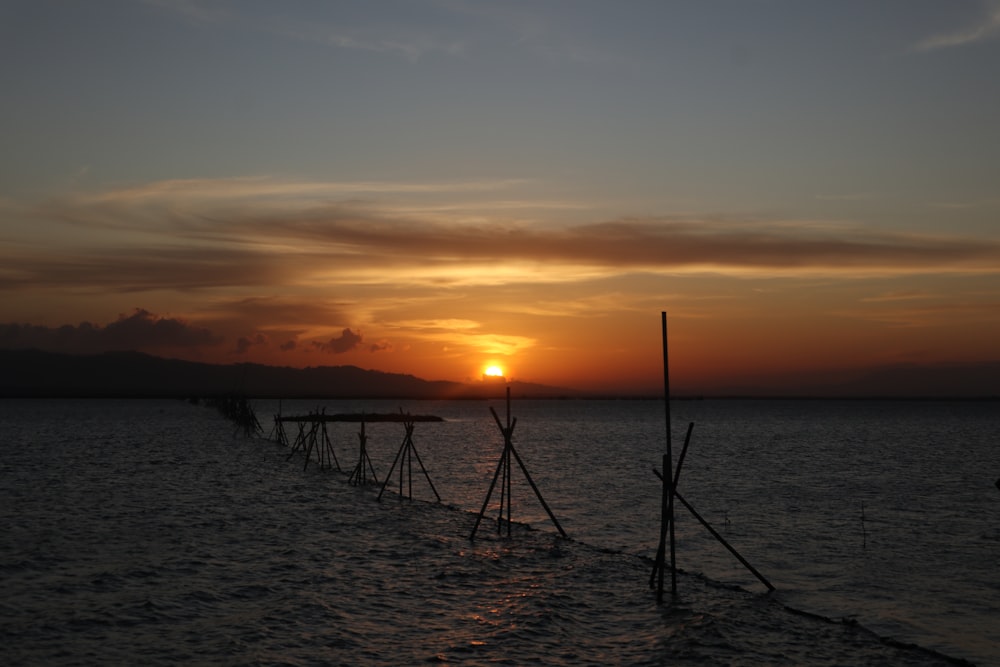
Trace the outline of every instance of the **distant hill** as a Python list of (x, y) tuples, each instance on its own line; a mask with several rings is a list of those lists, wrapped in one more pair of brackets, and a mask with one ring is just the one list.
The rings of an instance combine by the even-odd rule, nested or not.
[[(0, 397), (207, 397), (237, 393), (254, 397), (306, 398), (400, 398), (423, 399), (500, 397), (504, 384), (477, 385), (445, 381), (428, 381), (411, 375), (387, 373), (350, 366), (330, 366), (305, 368), (279, 367), (248, 363), (221, 365), (162, 358), (136, 352), (112, 352), (96, 355), (70, 355), (31, 350), (0, 350)], [(510, 382), (511, 394), (520, 397), (546, 398), (577, 395), (572, 390), (528, 383)]]
[[(111, 352), (94, 355), (75, 355), (29, 350), (0, 350), (0, 397), (160, 397), (199, 398), (239, 393), (250, 397), (295, 398), (344, 398), (471, 399), (501, 397), (507, 386), (515, 398), (592, 398), (600, 395), (569, 389), (515, 381), (508, 383), (465, 383), (426, 380), (411, 375), (380, 372), (352, 366), (329, 366), (302, 368), (279, 367), (248, 363), (220, 365), (163, 358), (136, 352)], [(733, 397), (1000, 398), (1000, 362), (932, 366), (900, 365), (838, 373), (839, 377), (816, 375), (794, 375), (769, 378), (753, 384), (716, 388), (711, 392), (685, 393), (682, 387), (675, 396)]]

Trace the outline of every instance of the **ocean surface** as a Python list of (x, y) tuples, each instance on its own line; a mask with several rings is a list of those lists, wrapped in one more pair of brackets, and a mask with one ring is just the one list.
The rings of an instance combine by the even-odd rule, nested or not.
[[(511, 469), (512, 535), (497, 520), (502, 492), (496, 487), (474, 538), (470, 538), (505, 446), (491, 407), (506, 424), (507, 404), (497, 401), (256, 401), (264, 436), (249, 439), (211, 407), (170, 400), (0, 400), (0, 664), (9, 665), (197, 664), (252, 665), (582, 664), (683, 665), (1000, 665), (1000, 402), (675, 400), (670, 410), (675, 461), (690, 423), (694, 425), (678, 488), (685, 499), (777, 589), (771, 593), (680, 505), (676, 509), (677, 594), (658, 606), (648, 581), (659, 535), (661, 484), (654, 474), (665, 450), (666, 422), (662, 401), (533, 401), (516, 399), (510, 404), (514, 450), (568, 538), (563, 540), (516, 460)], [(445, 421), (414, 424), (411, 459), (382, 482), (407, 440), (401, 423), (365, 423), (366, 450), (380, 483), (351, 484), (350, 474), (360, 460), (360, 423), (329, 423), (326, 428), (340, 471), (270, 439), (280, 414), (399, 413), (441, 416)], [(285, 422), (285, 434), (294, 443), (299, 427)]]

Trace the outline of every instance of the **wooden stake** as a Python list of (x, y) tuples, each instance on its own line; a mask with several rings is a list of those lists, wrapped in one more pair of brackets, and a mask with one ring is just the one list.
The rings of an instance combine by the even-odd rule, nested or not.
[[(682, 468), (691, 439), (694, 423), (690, 421), (687, 431), (682, 449), (676, 468), (674, 472), (672, 489), (677, 489)], [(665, 544), (661, 542), (650, 578), (649, 585), (652, 589), (657, 581), (663, 581), (657, 577), (664, 562), (664, 558)], [(673, 513), (670, 508), (672, 501), (668, 505), (668, 514), (672, 523)], [(663, 476), (654, 467), (653, 472), (663, 482)]]
[(668, 346), (667, 337), (667, 313), (663, 311), (661, 317), (664, 381), (665, 422), (666, 432), (666, 452), (663, 457), (662, 464), (663, 475), (661, 477), (663, 484), (661, 500), (661, 528), (656, 560), (657, 584), (657, 602), (662, 603), (663, 597), (666, 542), (668, 531), (669, 535), (671, 582), (672, 595), (677, 596), (675, 536), (673, 514), (673, 499), (675, 491), (673, 480), (671, 417)]

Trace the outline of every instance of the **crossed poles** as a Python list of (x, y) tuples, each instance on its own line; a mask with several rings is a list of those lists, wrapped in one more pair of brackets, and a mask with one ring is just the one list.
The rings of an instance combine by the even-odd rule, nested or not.
[(658, 604), (663, 602), (664, 574), (667, 568), (666, 555), (668, 536), (669, 531), (669, 547), (672, 595), (677, 596), (676, 576), (674, 499), (678, 500), (704, 527), (760, 581), (772, 592), (776, 588), (744, 558), (687, 502), (677, 489), (682, 467), (690, 441), (694, 423), (689, 423), (683, 447), (677, 462), (677, 467), (673, 468), (671, 432), (670, 392), (667, 336), (667, 313), (661, 312), (664, 376), (664, 386), (666, 429), (666, 452), (663, 456), (662, 463), (663, 473), (653, 468), (654, 474), (662, 481), (661, 526), (657, 553), (649, 583), (651, 588), (656, 584)]
[[(760, 573), (701, 516), (695, 509), (680, 493), (677, 489), (680, 473), (690, 440), (691, 434), (694, 424), (690, 423), (680, 457), (673, 475), (673, 480), (669, 487), (672, 491), (671, 505), (674, 497), (690, 512), (693, 517), (707, 529), (714, 538), (718, 541), (746, 568), (771, 591), (775, 590), (774, 586)], [(653, 587), (654, 581), (658, 578), (662, 582), (662, 574), (664, 567), (664, 540), (661, 539), (655, 563), (650, 579), (650, 587)], [(663, 474), (654, 468), (653, 472), (666, 485)], [(662, 583), (658, 590), (658, 601), (662, 601)], [(668, 510), (668, 522), (673, 520), (673, 513)], [(676, 595), (676, 587), (675, 583), (672, 592)], [(675, 571), (673, 561), (670, 568)]]
[(360, 443), (359, 448), (359, 459), (349, 478), (349, 482), (355, 485), (365, 484), (368, 483), (367, 473), (370, 469), (372, 482), (377, 483), (377, 476), (369, 456), (368, 456), (366, 447), (367, 437), (365, 431), (365, 422), (361, 421), (361, 430), (358, 434)]
[(560, 525), (532, 479), (526, 467), (513, 445), (512, 437), (517, 421), (516, 416), (512, 421), (510, 414), (510, 388), (507, 386), (506, 397), (506, 427), (502, 422), (491, 405), (490, 410), (504, 438), (504, 446), (502, 454), (484, 502), (470, 535), (470, 540), (474, 539), (479, 526), (487, 508), (497, 482), (502, 472), (500, 505), (497, 526), (498, 533), (504, 521), (505, 503), (506, 507), (507, 536), (511, 535), (511, 478), (512, 458), (516, 460), (535, 494), (562, 537), (568, 537)]
[(399, 495), (403, 497), (404, 464), (407, 468), (408, 492), (406, 497), (412, 499), (413, 495), (412, 488), (412, 460), (414, 456), (439, 503), (441, 499), (432, 482), (420, 458), (412, 439), (414, 427), (414, 421), (408, 421), (404, 419), (405, 437), (387, 474), (377, 500), (380, 500), (387, 486), (398, 463), (400, 464), (399, 471)]

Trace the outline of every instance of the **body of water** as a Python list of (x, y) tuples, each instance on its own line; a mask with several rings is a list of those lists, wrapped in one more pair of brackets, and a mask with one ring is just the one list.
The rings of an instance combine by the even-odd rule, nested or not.
[[(791, 401), (674, 401), (672, 443), (677, 458), (689, 423), (695, 424), (678, 486), (685, 499), (778, 589), (771, 594), (682, 507), (677, 508), (678, 595), (659, 606), (647, 583), (659, 533), (660, 483), (654, 474), (665, 448), (665, 408), (657, 401), (513, 401), (513, 445), (569, 540), (563, 540), (515, 462), (509, 495), (515, 524), (512, 537), (497, 532), (498, 489), (473, 540), (469, 538), (505, 445), (490, 408), (507, 421), (504, 401), (285, 401), (282, 414), (410, 411), (443, 417), (445, 422), (415, 424), (412, 443), (442, 500), (439, 504), (414, 460), (411, 501), (400, 499), (395, 476), (380, 500), (381, 485), (352, 485), (347, 476), (359, 459), (359, 423), (330, 423), (327, 428), (341, 471), (326, 469), (264, 438), (246, 439), (212, 409), (177, 401), (9, 400), (0, 402), (0, 587), (0, 656), (5, 664), (486, 664), (913, 664), (1000, 664), (1000, 488), (1000, 411), (996, 402)], [(370, 423), (365, 426), (367, 453), (381, 481), (406, 440), (400, 423)], [(267, 435), (279, 403), (254, 403)], [(298, 426), (284, 425), (292, 441)]]

